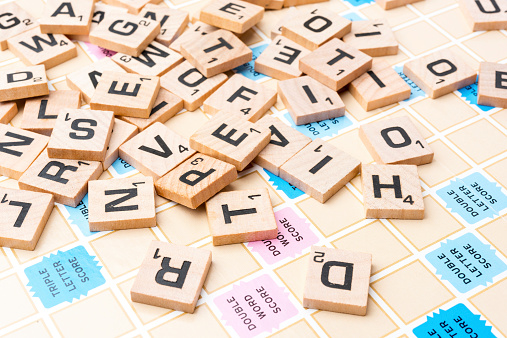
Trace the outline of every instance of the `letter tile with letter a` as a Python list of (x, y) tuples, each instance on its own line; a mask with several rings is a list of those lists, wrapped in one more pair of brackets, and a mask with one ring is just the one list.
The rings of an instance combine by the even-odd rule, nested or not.
[(86, 194), (88, 189), (88, 181), (97, 179), (103, 172), (101, 163), (92, 161), (71, 160), (61, 159), (52, 159), (48, 157), (47, 151), (43, 151), (40, 155), (19, 179), (18, 183), (20, 188), (24, 190), (49, 193), (53, 194), (56, 202), (67, 205), (72, 207), (76, 207)]
[(201, 21), (210, 25), (228, 30), (235, 33), (241, 34), (245, 32), (253, 26), (262, 20), (264, 13), (264, 8), (241, 0), (215, 0), (211, 2), (201, 10), (200, 19)]
[(96, 161), (104, 161), (114, 123), (114, 116), (112, 112), (108, 111), (89, 110), (79, 109), (62, 109), (59, 114), (50, 140), (48, 146), (48, 156), (51, 158)]
[(85, 35), (89, 34), (93, 12), (94, 12), (94, 1), (88, 0), (48, 0), (42, 17), (40, 20), (40, 24), (41, 32), (47, 34), (47, 33), (70, 34)]
[(187, 26), (189, 22), (189, 14), (187, 11), (179, 10), (153, 4), (147, 4), (142, 10), (139, 16), (160, 22), (161, 28), (160, 34), (156, 37), (156, 41), (168, 47), (184, 30)]
[(0, 102), (9, 101), (45, 95), (49, 94), (49, 89), (44, 65), (39, 66), (25, 67), (17, 69), (0, 70)]
[(15, 117), (18, 112), (18, 110), (16, 102), (0, 102), (0, 124), (7, 124)]
[(126, 178), (91, 181), (88, 183), (89, 209), (89, 223), (90, 231), (100, 231), (130, 229), (152, 227), (156, 226), (154, 182), (152, 177), (133, 177)]
[(208, 273), (212, 260), (212, 253), (208, 250), (152, 240), (148, 252), (140, 268), (131, 290), (131, 301), (189, 313), (193, 313), (203, 285)]
[(507, 108), (507, 65), (502, 64), (487, 62), (480, 63), (478, 90), (478, 104), (482, 105), (498, 107)]
[(465, 62), (452, 52), (448, 50), (442, 50), (406, 63), (404, 65), (403, 71), (410, 79), (433, 99), (437, 98), (474, 83), (477, 76), (476, 71)]
[(422, 1), (424, 0), (375, 0), (375, 1), (379, 6), (385, 10), (388, 10), (414, 3), (417, 2)]
[(12, 37), (20, 34), (35, 27), (39, 26), (37, 20), (25, 11), (17, 4), (14, 1), (0, 5), (0, 51), (8, 49), (7, 40)]
[(217, 246), (222, 245), (262, 240), (273, 239), (277, 236), (278, 230), (268, 191), (265, 187), (261, 189), (247, 190), (224, 192), (218, 194), (206, 203), (206, 211), (211, 234), (213, 239), (213, 245)]
[(237, 169), (232, 165), (203, 154), (197, 153), (182, 163), (158, 180), (155, 185), (158, 194), (163, 197), (183, 205), (189, 208), (195, 209), (231, 183), (237, 179)]
[(361, 162), (357, 159), (326, 142), (320, 139), (316, 139), (305, 147), (280, 167), (280, 177), (291, 184), (295, 186), (321, 203), (324, 203), (358, 174)]
[(367, 311), (368, 294), (372, 261), (372, 255), (368, 253), (363, 253), (337, 249), (316, 246), (312, 246), (310, 254), (309, 261), (303, 297), (303, 307), (308, 308), (365, 316)]
[(370, 56), (375, 57), (391, 55), (396, 55), (398, 52), (399, 44), (386, 19), (375, 19), (377, 20), (366, 21), (368, 20), (352, 22), (352, 28), (351, 32), (343, 37), (343, 41)]
[(417, 170), (417, 166), (411, 165), (395, 165), (363, 164), (361, 168), (361, 173), (363, 196), (363, 201), (366, 214), (366, 218), (418, 219), (424, 219), (424, 205), (419, 177)]
[(507, 5), (504, 1), (498, 0), (458, 0), (459, 6), (467, 22), (473, 31), (496, 30), (502, 30), (507, 29)]
[(50, 194), (12, 189), (0, 187), (0, 246), (26, 250), (34, 250), (50, 215), (53, 210), (54, 202), (54, 197)]

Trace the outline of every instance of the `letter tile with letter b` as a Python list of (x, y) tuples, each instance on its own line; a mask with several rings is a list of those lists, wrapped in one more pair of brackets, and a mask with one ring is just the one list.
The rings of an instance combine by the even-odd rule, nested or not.
[(352, 24), (352, 28), (351, 32), (343, 37), (344, 42), (356, 48), (366, 54), (373, 57), (392, 55), (398, 54), (399, 45), (397, 40), (386, 19), (377, 19), (375, 20), (354, 21)]
[(278, 230), (268, 191), (265, 187), (261, 189), (221, 192), (207, 202), (206, 203), (206, 211), (211, 234), (213, 239), (213, 245), (217, 246), (221, 245), (239, 243), (269, 239), (273, 239), (278, 235)]
[(193, 313), (203, 285), (208, 273), (212, 260), (212, 253), (208, 250), (152, 240), (146, 256), (140, 268), (131, 290), (131, 301), (185, 312)]
[(507, 66), (503, 64), (488, 62), (483, 62), (480, 64), (478, 90), (478, 104), (482, 105), (498, 107), (507, 108)]
[(241, 0), (214, 0), (202, 9), (200, 15), (200, 20), (210, 25), (228, 30), (235, 33), (241, 34), (245, 32), (253, 26), (262, 20), (264, 13), (264, 8)]
[(303, 297), (303, 306), (307, 308), (358, 315), (366, 316), (372, 260), (372, 254), (316, 246), (312, 246), (310, 254), (305, 286)]
[(0, 5), (0, 16), (2, 19), (0, 42), (0, 51), (6, 50), (8, 48), (7, 41), (10, 38), (38, 26), (39, 24), (36, 19), (29, 14), (25, 11), (15, 2), (3, 3), (5, 4)]
[(418, 219), (424, 219), (424, 205), (419, 177), (416, 165), (389, 165), (369, 164), (361, 166), (361, 173), (363, 196), (363, 201), (366, 214), (366, 218)]
[(40, 66), (23, 67), (23, 68), (3, 70), (0, 71), (0, 102), (10, 101), (15, 100), (39, 96), (50, 94), (44, 65), (38, 65)]
[(54, 33), (70, 35), (72, 34), (81, 35), (89, 35), (92, 17), (94, 10), (94, 1), (86, 0), (48, 0), (45, 9), (44, 13), (40, 21), (41, 33)]
[(474, 0), (458, 0), (459, 6), (467, 22), (473, 31), (498, 30), (502, 30), (507, 29), (507, 5), (505, 2), (497, 0), (480, 0), (482, 1)]

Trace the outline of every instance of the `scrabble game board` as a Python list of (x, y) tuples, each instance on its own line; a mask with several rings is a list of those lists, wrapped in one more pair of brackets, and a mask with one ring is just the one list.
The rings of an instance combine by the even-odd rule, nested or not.
[[(398, 55), (383, 57), (412, 87), (411, 99), (369, 112), (364, 111), (347, 90), (339, 94), (347, 106), (344, 117), (296, 127), (280, 99), (269, 113), (314, 139), (321, 138), (367, 163), (374, 161), (357, 135), (360, 124), (390, 117), (409, 115), (435, 152), (433, 163), (418, 167), (427, 215), (423, 220), (373, 220), (364, 218), (360, 177), (356, 177), (323, 205), (257, 165), (250, 165), (226, 190), (268, 188), (280, 234), (275, 240), (213, 247), (204, 206), (192, 210), (160, 197), (156, 198), (157, 226), (153, 228), (91, 233), (88, 226), (88, 196), (75, 209), (57, 203), (34, 252), (0, 247), (0, 337), (111, 337), (115, 336), (136, 337), (377, 337), (507, 337), (507, 201), (507, 110), (477, 105), (477, 84), (432, 100), (402, 73), (403, 63), (439, 49), (451, 49), (477, 71), (481, 61), (505, 63), (507, 59), (507, 31), (471, 32), (455, 0), (427, 0), (387, 11), (383, 10), (371, 0), (332, 0), (310, 6), (336, 12), (351, 20), (386, 18), (400, 44)], [(152, 239), (212, 250), (213, 263), (193, 315), (131, 302), (129, 292)], [(365, 317), (307, 309), (301, 305), (309, 248), (315, 245), (372, 253), (373, 261), (367, 313)], [(47, 71), (51, 90), (67, 89), (65, 76), (81, 67), (114, 54), (88, 43), (77, 42), (78, 56)], [(271, 31), (288, 9), (267, 11), (263, 20), (240, 38), (252, 49), (255, 60), (270, 42)], [(182, 111), (164, 124), (187, 139), (209, 118), (200, 108), (193, 112)], [(131, 177), (142, 174), (119, 158), (99, 179)], [(235, 70), (249, 78), (276, 89), (277, 81), (254, 71), (251, 61)], [(189, 11), (193, 18), (206, 1), (164, 0), (166, 6)], [(18, 4), (35, 17), (41, 17), (44, 0), (16, 0)], [(0, 70), (23, 65), (9, 50), (0, 52)], [(60, 260), (80, 277), (71, 283), (53, 270)], [(17, 188), (16, 180), (0, 177), (0, 186)], [(23, 113), (22, 107), (10, 124), (18, 127)], [(259, 308), (248, 304), (251, 298), (259, 299)], [(470, 189), (475, 197), (464, 193)]]

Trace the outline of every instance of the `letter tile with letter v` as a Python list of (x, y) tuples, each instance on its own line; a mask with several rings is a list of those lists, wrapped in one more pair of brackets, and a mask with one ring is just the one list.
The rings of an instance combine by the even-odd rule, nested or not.
[(481, 105), (492, 106), (496, 107), (507, 108), (507, 66), (503, 64), (488, 62), (481, 62), (479, 71), (478, 94), (478, 104)]
[(10, 101), (15, 100), (45, 95), (49, 95), (49, 89), (44, 65), (38, 65), (40, 66), (23, 67), (23, 68), (3, 70), (0, 71), (0, 102)]

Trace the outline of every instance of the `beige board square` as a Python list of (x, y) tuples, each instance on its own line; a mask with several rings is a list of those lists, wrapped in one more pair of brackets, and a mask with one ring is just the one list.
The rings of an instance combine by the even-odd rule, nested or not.
[(241, 34), (245, 32), (257, 23), (262, 20), (264, 13), (264, 8), (241, 0), (217, 0), (211, 2), (201, 10), (200, 16), (199, 20), (210, 25), (225, 29), (237, 33)]
[(203, 205), (195, 209), (191, 209), (182, 205), (177, 204), (162, 211), (157, 214), (157, 226), (168, 240), (170, 242), (187, 246), (195, 243), (209, 236), (209, 227), (206, 215), (205, 206)]
[(59, 114), (61, 110), (65, 108), (74, 109), (78, 109), (81, 105), (81, 94), (79, 91), (69, 90), (60, 90), (56, 91), (51, 91), (49, 95), (26, 100), (24, 108), (20, 127), (23, 129), (38, 133), (43, 135), (50, 136), (52, 132)]
[(398, 42), (386, 19), (376, 19), (378, 20), (362, 21), (356, 21), (352, 23), (352, 28), (351, 32), (343, 37), (343, 41), (370, 56), (375, 57), (398, 54)]
[(482, 62), (480, 65), (479, 75), (478, 94), (477, 99), (478, 104), (497, 107), (507, 108), (507, 66), (502, 64), (487, 62)]
[(0, 71), (0, 102), (10, 101), (44, 95), (49, 95), (49, 89), (44, 65), (40, 65), (38, 66), (32, 66), (14, 69), (9, 69)]
[(278, 232), (277, 223), (275, 219), (273, 209), (267, 188), (261, 189), (247, 190), (224, 192), (220, 193), (206, 202), (206, 209), (210, 230), (213, 240), (214, 246), (262, 240), (273, 239), (277, 236)]
[(255, 122), (267, 112), (274, 104), (277, 98), (277, 92), (266, 86), (258, 83), (240, 74), (235, 74), (223, 85), (208, 98), (204, 103), (204, 111), (209, 114), (213, 115), (223, 110), (243, 118), (251, 122)]
[(103, 169), (104, 171), (108, 169), (110, 165), (112, 165), (119, 155), (119, 149), (121, 145), (129, 140), (138, 133), (138, 129), (136, 126), (118, 119), (115, 119), (109, 143), (103, 163)]
[(261, 129), (255, 124), (245, 120), (238, 116), (225, 111), (221, 111), (210, 120), (203, 125), (199, 130), (190, 137), (190, 146), (194, 149), (200, 152), (234, 165), (238, 171), (242, 171), (260, 152), (270, 141), (270, 132), (266, 129)]
[(5, 3), (0, 6), (0, 14), (2, 18), (3, 23), (0, 28), (0, 51), (4, 51), (8, 48), (7, 41), (9, 38), (13, 37), (33, 28), (38, 26), (39, 24), (34, 17), (33, 17), (19, 6), (16, 2), (8, 2), (10, 3)]
[(52, 337), (44, 321), (42, 320), (37, 320), (5, 335), (4, 334), (4, 338), (16, 338), (31, 337), (48, 338)]
[(280, 177), (303, 191), (321, 203), (324, 203), (359, 173), (360, 161), (330, 144), (318, 138), (310, 143), (280, 167)]
[(492, 0), (488, 1), (462, 0), (458, 0), (459, 6), (467, 22), (473, 31), (496, 30), (507, 29), (507, 5), (501, 1)]
[(94, 10), (94, 0), (48, 0), (42, 17), (40, 20), (40, 28), (42, 33), (74, 34), (83, 35), (89, 34), (92, 17)]
[(119, 156), (146, 176), (152, 176), (155, 181), (184, 161), (196, 152), (191, 149), (187, 140), (172, 131), (161, 123), (157, 122), (122, 145), (120, 147)]
[(111, 5), (126, 8), (130, 14), (139, 14), (143, 7), (149, 3), (156, 3), (161, 1), (143, 0), (106, 0), (102, 2), (104, 2)]
[(507, 219), (503, 217), (499, 217), (491, 222), (484, 225), (476, 230), (489, 241), (495, 248), (497, 250), (505, 256), (507, 255)]
[(268, 337), (272, 338), (305, 338), (303, 337), (312, 338), (318, 338), (319, 336), (306, 320), (302, 319), (293, 324), (289, 325), (289, 326), (274, 333), (274, 334)]
[(375, 0), (378, 5), (385, 10), (388, 10), (414, 3), (423, 0)]
[(15, 117), (18, 112), (18, 110), (16, 102), (0, 102), (0, 124), (7, 124)]
[(118, 52), (138, 57), (155, 38), (160, 32), (160, 24), (155, 21), (139, 17), (131, 14), (123, 13), (115, 13), (115, 15), (105, 17), (99, 25), (90, 33), (89, 38), (90, 42), (101, 47)]
[[(2, 305), (0, 308), (0, 328), (4, 328), (31, 316), (37, 314), (37, 310), (23, 284), (16, 273), (13, 273), (0, 279), (0, 296), (3, 300)], [(8, 306), (8, 304), (16, 304), (16, 306)]]
[(153, 241), (150, 246), (131, 290), (132, 301), (186, 312), (193, 313), (199, 296), (210, 267), (212, 258), (211, 251), (183, 246), (157, 241)]
[(302, 72), (299, 68), (299, 62), (302, 58), (311, 53), (311, 51), (301, 46), (289, 39), (282, 36), (277, 36), (270, 44), (260, 55), (255, 61), (255, 71), (279, 80), (284, 80), (296, 78), (302, 75)]
[(91, 109), (100, 110), (113, 111), (115, 115), (147, 118), (149, 117), (160, 88), (160, 78), (144, 76), (136, 74), (129, 74), (117, 72), (105, 71), (102, 75), (90, 102)]
[(505, 158), (501, 160), (492, 164), (484, 169), (487, 173), (493, 177), (495, 181), (507, 188), (507, 158)]
[(430, 98), (437, 98), (466, 86), (473, 84), (476, 80), (477, 75), (474, 69), (452, 52), (448, 50), (442, 50), (406, 63), (404, 65), (403, 72), (419, 87), (428, 94)]
[(507, 293), (507, 279), (503, 279), (497, 283), (490, 286), (476, 295), (468, 299), (492, 325), (503, 335), (507, 335), (507, 324), (504, 319), (504, 315), (507, 310), (506, 303), (499, 300), (504, 298)]
[(324, 247), (312, 246), (310, 254), (305, 286), (303, 297), (303, 306), (309, 308), (366, 316), (367, 308), (368, 294), (372, 260), (372, 255), (368, 253), (363, 253), (337, 249), (332, 249)]
[(7, 125), (0, 124), (0, 175), (6, 176), (15, 179), (19, 179), (28, 168), (45, 148), (49, 141), (49, 137), (44, 136)]
[(326, 43), (308, 55), (300, 59), (299, 65), (299, 69), (303, 72), (332, 89), (337, 91), (345, 86), (360, 76), (372, 67), (372, 58), (353, 47), (335, 38)]
[(219, 28), (209, 25), (200, 21), (197, 21), (188, 29), (183, 32), (175, 41), (171, 43), (169, 47), (177, 52), (181, 52), (181, 44), (186, 43), (184, 42), (192, 41), (215, 31), (219, 30)]
[(311, 139), (278, 119), (269, 115), (266, 115), (256, 123), (259, 126), (264, 129), (269, 129), (271, 132), (271, 139), (268, 145), (255, 157), (254, 162), (278, 176), (280, 175), (280, 167), (312, 141)]
[(45, 226), (53, 209), (54, 203), (53, 195), (5, 188), (0, 188), (0, 212), (2, 216), (0, 220), (0, 246), (5, 247), (9, 247), (26, 250), (34, 250)]
[(158, 42), (168, 47), (177, 38), (181, 35), (189, 22), (189, 16), (188, 12), (157, 5), (153, 4), (147, 4), (138, 15), (159, 22), (161, 27), (160, 34), (154, 39)]
[(309, 76), (285, 80), (278, 82), (278, 93), (296, 125), (302, 125), (333, 118), (340, 117), (345, 115), (345, 105), (336, 91), (329, 88)]
[(25, 190), (50, 193), (54, 195), (56, 202), (67, 205), (75, 208), (88, 191), (88, 181), (97, 179), (102, 173), (102, 166), (100, 162), (59, 159), (52, 159), (48, 157), (47, 151), (44, 151), (25, 172), (19, 179), (19, 185), (21, 189)]
[(207, 79), (204, 75), (203, 75), (187, 61), (184, 61), (160, 78), (161, 87), (169, 91), (183, 99), (185, 110), (194, 111), (203, 104), (205, 100), (225, 82), (229, 78), (224, 74), (219, 74)]
[[(429, 52), (435, 48), (443, 46), (445, 44), (450, 42), (450, 39), (440, 32), (440, 30), (432, 25), (428, 22), (423, 20), (418, 22), (409, 24), (395, 31), (395, 35), (400, 44), (413, 54), (418, 55)], [(405, 7), (401, 7), (410, 13), (412, 11)], [(411, 15), (408, 13), (403, 13), (406, 15)], [(420, 42), (424, 40), (424, 44)], [(394, 10), (398, 12), (398, 9)]]

